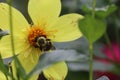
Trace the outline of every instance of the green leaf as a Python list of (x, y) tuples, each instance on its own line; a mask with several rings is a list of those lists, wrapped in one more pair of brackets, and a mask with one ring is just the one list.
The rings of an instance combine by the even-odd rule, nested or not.
[(103, 35), (106, 30), (106, 23), (102, 20), (93, 18), (92, 16), (88, 15), (84, 18), (85, 19), (79, 20), (79, 28), (80, 30), (87, 39), (88, 39), (89, 43), (93, 43)]
[(6, 75), (10, 74), (8, 73), (9, 71), (7, 67), (4, 63), (2, 58), (0, 54), (0, 71), (1, 71)]
[(19, 60), (16, 56), (12, 57), (14, 58), (14, 62), (15, 66), (17, 72), (16, 75), (18, 79), (28, 80), (26, 76), (26, 73), (24, 69)]
[(113, 4), (108, 6), (107, 6), (103, 8), (98, 8), (100, 9), (96, 8), (96, 16), (98, 16), (100, 18), (106, 18), (107, 17), (115, 11), (116, 11), (117, 7)]
[(90, 6), (84, 5), (83, 4), (82, 9), (83, 11), (87, 13), (87, 14), (92, 12), (92, 8), (88, 7)]
[(57, 50), (50, 52), (46, 52), (42, 55), (41, 56), (39, 60), (37, 65), (36, 66), (28, 75), (28, 77), (29, 77), (35, 73), (39, 73), (42, 72), (43, 69), (57, 62), (66, 61), (71, 62), (78, 61), (76, 62), (80, 61), (79, 62), (81, 61), (88, 60), (88, 56), (87, 58), (85, 55), (77, 53), (76, 51), (72, 50)]
[[(117, 6), (113, 4), (105, 6), (104, 7), (96, 8), (95, 9), (95, 15), (100, 18), (103, 19), (104, 19), (117, 10)], [(92, 7), (89, 7), (85, 5), (83, 6), (82, 7), (83, 11), (90, 14), (91, 12), (92, 14)]]

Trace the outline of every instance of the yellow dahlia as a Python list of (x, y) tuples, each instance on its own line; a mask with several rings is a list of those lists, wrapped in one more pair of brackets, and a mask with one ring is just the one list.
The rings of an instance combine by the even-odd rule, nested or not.
[[(21, 62), (27, 73), (30, 72), (37, 63), (39, 57), (44, 51), (48, 51), (54, 48), (53, 43), (54, 42), (62, 42), (71, 41), (80, 38), (82, 34), (80, 32), (78, 28), (78, 24), (77, 23), (78, 19), (82, 19), (83, 17), (82, 15), (76, 14), (74, 13), (61, 16), (58, 15), (60, 15), (61, 7), (61, 1), (59, 0), (29, 0), (28, 7), (28, 12), (33, 22), (33, 24), (28, 23), (24, 16), (16, 9), (11, 6), (12, 8), (13, 29), (14, 36), (13, 34), (14, 39), (15, 53), (16, 55), (19, 54), (18, 57)], [(50, 67), (43, 71), (43, 72), (45, 76), (48, 80), (52, 79), (57, 80), (63, 80), (65, 77), (67, 73), (67, 67), (65, 63), (66, 62), (60, 62)], [(3, 58), (5, 58), (13, 56), (11, 46), (11, 37), (10, 33), (9, 35), (3, 37), (0, 41), (0, 52)], [(8, 5), (4, 3), (0, 3), (0, 26), (2, 30), (9, 30), (9, 10)]]

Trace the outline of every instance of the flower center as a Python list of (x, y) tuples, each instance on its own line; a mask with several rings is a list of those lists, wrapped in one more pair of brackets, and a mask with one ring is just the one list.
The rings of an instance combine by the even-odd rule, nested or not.
[(47, 51), (53, 49), (54, 49), (54, 47), (50, 39), (48, 39), (48, 35), (51, 33), (47, 33), (43, 27), (32, 26), (29, 31), (28, 38), (30, 44), (36, 48), (38, 48), (42, 51)]

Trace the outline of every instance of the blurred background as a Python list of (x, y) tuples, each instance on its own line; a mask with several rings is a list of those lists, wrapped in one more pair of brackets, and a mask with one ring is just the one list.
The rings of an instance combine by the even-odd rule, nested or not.
[[(110, 15), (105, 19), (107, 23), (107, 29), (104, 35), (98, 40), (94, 43), (94, 56), (93, 67), (94, 79), (96, 79), (104, 75), (105, 75), (112, 80), (120, 80), (120, 36), (119, 32), (120, 28), (120, 0), (97, 0), (96, 9), (104, 11), (111, 5), (113, 5), (115, 6), (115, 10), (114, 11), (110, 13)], [(62, 2), (62, 8), (61, 15), (72, 13), (76, 13), (84, 15), (87, 14), (89, 14), (89, 10), (91, 9), (91, 1), (93, 0), (61, 0)], [(81, 62), (67, 62), (69, 68), (69, 72), (67, 77), (66, 80), (88, 80), (89, 78), (89, 60), (85, 60), (87, 59), (83, 60), (79, 61)], [(85, 37), (83, 37), (79, 39), (74, 41), (62, 43), (54, 43), (55, 47), (58, 49), (70, 50), (74, 50), (78, 52), (78, 54), (84, 54), (89, 59), (88, 42)], [(26, 17), (29, 22), (30, 24), (31, 22), (31, 20), (28, 14), (27, 10), (28, 0), (13, 0), (13, 6), (22, 12), (25, 17)], [(2, 2), (7, 2), (4, 0), (0, 0)]]

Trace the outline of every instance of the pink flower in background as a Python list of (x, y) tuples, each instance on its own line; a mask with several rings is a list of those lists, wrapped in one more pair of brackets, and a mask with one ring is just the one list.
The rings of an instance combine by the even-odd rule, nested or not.
[[(115, 42), (111, 44), (111, 47), (110, 47), (107, 45), (103, 46), (102, 50), (103, 52), (106, 56), (106, 58), (102, 58), (98, 57), (96, 58), (97, 60), (107, 64), (111, 64), (112, 63), (108, 61), (108, 59), (114, 63), (116, 63), (120, 65), (120, 45), (117, 43)], [(95, 79), (96, 79), (102, 76), (106, 76), (111, 80), (120, 80), (120, 75), (114, 73), (109, 71), (103, 71), (97, 70), (99, 71), (94, 71), (94, 73)]]
[(95, 79), (97, 79), (101, 77), (102, 76), (106, 76), (111, 80), (120, 80), (120, 75), (115, 74), (110, 72), (107, 72), (97, 71), (95, 72), (94, 73)]
[(103, 48), (103, 52), (106, 56), (107, 58), (113, 62), (120, 64), (120, 45), (117, 43), (115, 42), (111, 44), (111, 48), (107, 45), (106, 44)]

